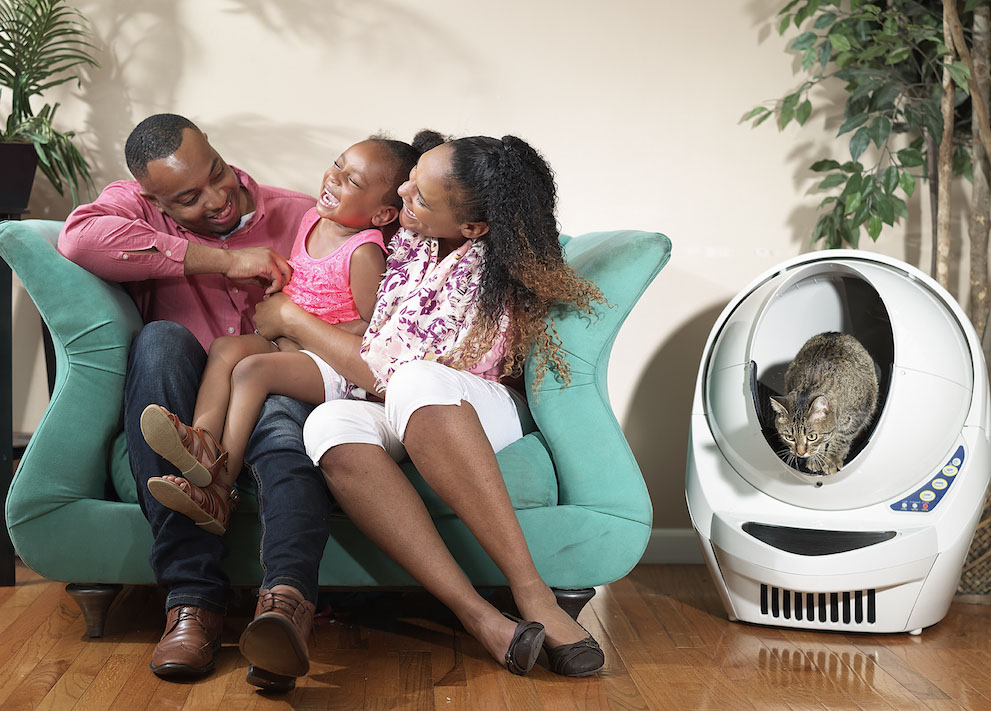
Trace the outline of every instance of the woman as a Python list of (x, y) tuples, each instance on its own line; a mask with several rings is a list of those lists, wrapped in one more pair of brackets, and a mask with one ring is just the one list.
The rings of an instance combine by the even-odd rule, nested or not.
[[(316, 342), (303, 344), (321, 355), (348, 380), (384, 398), (385, 403), (351, 400), (322, 404), (309, 418), (303, 431), (308, 453), (321, 468), (334, 497), (357, 526), (457, 615), (467, 630), (513, 673), (528, 673), (544, 645), (553, 671), (570, 677), (595, 673), (605, 661), (596, 641), (561, 609), (534, 566), (496, 461), (495, 452), (524, 435), (525, 403), (509, 384), (518, 382), (526, 356), (534, 348), (537, 357), (536, 386), (549, 369), (567, 382), (569, 370), (546, 318), (552, 305), (591, 311), (591, 302), (603, 300), (595, 286), (577, 276), (564, 262), (554, 215), (556, 192), (551, 171), (539, 154), (517, 137), (500, 139), (477, 137), (454, 140), (425, 152), (399, 191), (403, 201), (400, 233), (396, 235), (372, 320), (358, 348), (357, 338), (323, 328)], [(436, 494), (459, 516), (503, 573), (525, 622), (504, 616), (479, 596), (443, 543), (423, 503), (396, 463), (407, 455)], [(268, 337), (279, 335), (302, 341), (312, 324), (278, 296), (259, 310), (259, 331)], [(273, 313), (272, 332), (266, 316)]]

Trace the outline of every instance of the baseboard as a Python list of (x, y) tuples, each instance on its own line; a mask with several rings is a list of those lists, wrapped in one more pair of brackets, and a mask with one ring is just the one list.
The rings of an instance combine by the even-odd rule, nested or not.
[(653, 529), (647, 548), (640, 563), (653, 564), (704, 564), (695, 530), (686, 528), (677, 529)]

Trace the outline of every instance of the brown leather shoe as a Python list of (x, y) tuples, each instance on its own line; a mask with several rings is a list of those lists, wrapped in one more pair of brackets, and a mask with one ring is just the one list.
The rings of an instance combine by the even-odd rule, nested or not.
[(220, 638), (223, 625), (223, 615), (190, 605), (179, 605), (168, 609), (165, 630), (153, 653), (150, 667), (155, 674), (163, 678), (202, 675), (212, 670), (214, 665), (213, 655), (220, 647)]
[(251, 664), (255, 673), (248, 675), (248, 682), (261, 686), (255, 679), (262, 676), (258, 671), (269, 672), (269, 676), (293, 678), (304, 675), (310, 670), (307, 643), (311, 631), (315, 608), (314, 604), (305, 600), (299, 591), (289, 586), (279, 585), (269, 590), (264, 588), (260, 592), (254, 618), (240, 638), (239, 646), (243, 655)]

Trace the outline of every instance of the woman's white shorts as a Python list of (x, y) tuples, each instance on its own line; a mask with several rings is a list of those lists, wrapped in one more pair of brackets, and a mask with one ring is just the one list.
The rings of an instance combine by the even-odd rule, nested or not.
[(524, 399), (505, 385), (431, 361), (413, 361), (397, 368), (389, 382), (384, 403), (348, 399), (330, 401), (320, 405), (307, 418), (303, 430), (305, 449), (316, 466), (330, 448), (342, 444), (361, 443), (381, 446), (397, 462), (407, 455), (402, 444), (409, 419), (416, 410), (429, 405), (460, 405), (463, 400), (472, 405), (494, 450), (498, 451), (535, 428)]

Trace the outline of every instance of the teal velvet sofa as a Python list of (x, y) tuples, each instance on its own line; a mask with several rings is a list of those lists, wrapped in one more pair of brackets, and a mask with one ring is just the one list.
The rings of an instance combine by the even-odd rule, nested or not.
[[(121, 584), (155, 584), (148, 558), (153, 538), (138, 506), (121, 424), (122, 396), (129, 343), (142, 324), (133, 303), (120, 286), (101, 280), (59, 255), (55, 249), (60, 222), (27, 220), (0, 224), (0, 253), (20, 279), (50, 330), (57, 357), (54, 393), (15, 473), (6, 502), (6, 521), (15, 550), (25, 564), (46, 578), (64, 582), (84, 610), (89, 636), (101, 636), (107, 609)], [(642, 557), (651, 530), (652, 508), (641, 473), (609, 404), (606, 381), (612, 343), (629, 312), (669, 258), (670, 242), (663, 234), (621, 231), (562, 238), (570, 265), (599, 286), (610, 303), (593, 319), (568, 314), (557, 321), (557, 330), (570, 362), (572, 383), (566, 388), (549, 375), (536, 394), (526, 385), (538, 430), (497, 453), (508, 489), (540, 574), (557, 592), (563, 607), (575, 616), (597, 587), (625, 576)], [(413, 586), (415, 582), (357, 530), (343, 514), (334, 520), (320, 568), (320, 586), (345, 588)], [(442, 536), (473, 583), (487, 588), (505, 585), (505, 579), (464, 526), (430, 490), (407, 461), (404, 468), (422, 494)], [(224, 564), (233, 586), (257, 587), (263, 577), (259, 561), (260, 526), (249, 476), (240, 479), (242, 501), (229, 531), (230, 552)]]

